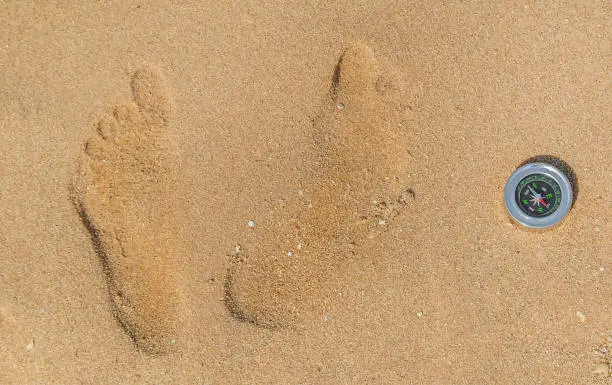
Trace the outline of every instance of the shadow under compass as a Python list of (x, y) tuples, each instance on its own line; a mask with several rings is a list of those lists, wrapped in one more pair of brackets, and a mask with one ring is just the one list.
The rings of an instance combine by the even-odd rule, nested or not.
[(579, 188), (578, 179), (572, 167), (567, 163), (561, 159), (555, 156), (549, 155), (537, 155), (527, 159), (518, 166), (521, 167), (530, 163), (544, 163), (549, 164), (557, 168), (564, 173), (570, 182), (572, 190), (573, 195), (572, 204), (572, 208), (576, 200), (579, 192)]

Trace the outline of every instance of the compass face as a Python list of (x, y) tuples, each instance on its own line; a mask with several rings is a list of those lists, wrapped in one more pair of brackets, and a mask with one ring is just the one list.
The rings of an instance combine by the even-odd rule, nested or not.
[(572, 186), (565, 174), (554, 166), (544, 163), (530, 163), (519, 168), (510, 176), (504, 189), (504, 200), (509, 214), (519, 223), (527, 227), (542, 229), (552, 227), (563, 219), (570, 211), (573, 197)]
[(531, 174), (522, 179), (518, 184), (516, 188), (516, 202), (520, 209), (526, 214), (532, 217), (545, 217), (555, 212), (559, 207), (561, 199), (561, 190), (559, 185), (554, 179), (547, 175), (543, 174)]

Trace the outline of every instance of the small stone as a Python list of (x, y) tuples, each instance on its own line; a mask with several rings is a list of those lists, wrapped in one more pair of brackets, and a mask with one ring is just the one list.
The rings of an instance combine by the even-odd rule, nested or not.
[(294, 254), (290, 251), (288, 251), (287, 254), (288, 257), (292, 257), (293, 255)]
[(28, 351), (34, 350), (33, 349), (35, 345), (35, 342), (33, 338), (28, 345), (27, 344), (26, 348)]
[(345, 105), (342, 103), (338, 103), (336, 107), (341, 110), (345, 108)]
[(252, 228), (254, 228), (255, 224), (256, 223), (252, 220), (249, 220), (248, 222), (248, 226)]
[(421, 311), (420, 311), (416, 313), (418, 317), (422, 317), (423, 316), (423, 312)]
[(608, 348), (604, 346), (603, 346), (599, 348), (598, 352), (603, 355), (606, 355), (608, 352)]
[(581, 322), (585, 322), (586, 318), (586, 317), (583, 312), (579, 311), (578, 310), (576, 314), (580, 321)]

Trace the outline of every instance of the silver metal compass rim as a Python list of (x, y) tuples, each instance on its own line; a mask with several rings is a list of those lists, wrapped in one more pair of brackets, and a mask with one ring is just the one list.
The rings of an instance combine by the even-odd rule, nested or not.
[[(541, 229), (552, 227), (561, 221), (569, 212), (571, 208), (573, 197), (571, 184), (565, 174), (555, 167), (549, 164), (543, 163), (531, 163), (517, 169), (510, 177), (506, 184), (504, 192), (504, 198), (507, 210), (514, 219), (519, 223), (527, 227)], [(539, 218), (529, 216), (522, 211), (516, 202), (515, 196), (516, 188), (522, 179), (531, 174), (543, 174), (549, 176), (557, 182), (561, 191), (561, 200), (560, 205), (556, 211), (548, 216)]]

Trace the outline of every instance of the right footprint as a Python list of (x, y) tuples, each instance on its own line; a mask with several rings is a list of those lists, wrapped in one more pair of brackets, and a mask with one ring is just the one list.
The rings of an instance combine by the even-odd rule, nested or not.
[(403, 126), (405, 109), (401, 107), (401, 88), (385, 73), (381, 74), (371, 49), (365, 44), (354, 44), (345, 50), (338, 63), (332, 81), (329, 103), (314, 124), (316, 149), (320, 156), (311, 184), (304, 191), (312, 191), (291, 218), (275, 218), (279, 224), (273, 228), (270, 235), (261, 237), (255, 244), (246, 246), (245, 253), (237, 253), (228, 271), (225, 289), (226, 304), (234, 317), (266, 327), (286, 327), (299, 326), (309, 317), (321, 315), (334, 277), (351, 258), (359, 252), (359, 246), (389, 226), (391, 220), (403, 211), (415, 194), (408, 184), (411, 157), (406, 147), (406, 132)]

